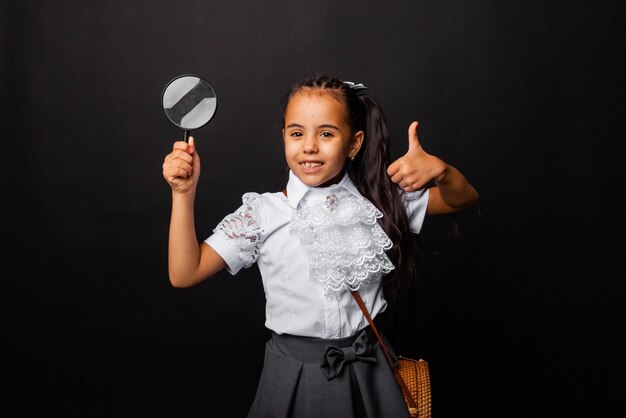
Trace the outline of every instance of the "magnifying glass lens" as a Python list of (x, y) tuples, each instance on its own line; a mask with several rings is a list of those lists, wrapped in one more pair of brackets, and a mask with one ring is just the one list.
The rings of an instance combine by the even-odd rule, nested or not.
[(185, 141), (188, 137), (189, 131), (197, 129), (207, 124), (215, 115), (217, 108), (217, 97), (214, 89), (207, 81), (200, 77), (193, 75), (182, 75), (171, 80), (166, 86), (163, 92), (162, 99), (163, 110), (168, 118), (172, 123), (185, 131)]

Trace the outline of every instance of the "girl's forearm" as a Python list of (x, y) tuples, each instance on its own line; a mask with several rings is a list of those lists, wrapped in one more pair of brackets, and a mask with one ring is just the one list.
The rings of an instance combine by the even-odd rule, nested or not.
[(168, 268), (170, 281), (174, 287), (185, 287), (193, 285), (198, 281), (197, 274), (200, 258), (200, 251), (195, 230), (194, 215), (194, 196), (183, 195), (172, 193), (172, 208), (169, 233), (168, 250)]
[(439, 189), (441, 197), (444, 203), (455, 210), (461, 210), (470, 208), (475, 204), (478, 198), (478, 193), (474, 188), (467, 180), (460, 171), (448, 164), (443, 173), (434, 181)]

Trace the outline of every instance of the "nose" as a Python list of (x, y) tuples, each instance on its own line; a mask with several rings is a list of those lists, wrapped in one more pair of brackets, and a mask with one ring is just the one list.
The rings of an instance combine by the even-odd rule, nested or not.
[(306, 135), (304, 139), (303, 146), (303, 152), (307, 154), (315, 153), (318, 152), (317, 140), (316, 139), (314, 135)]

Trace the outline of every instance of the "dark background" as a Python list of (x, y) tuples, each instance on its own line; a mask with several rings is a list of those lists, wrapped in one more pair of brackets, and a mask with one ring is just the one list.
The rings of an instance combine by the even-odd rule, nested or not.
[(174, 289), (168, 282), (166, 252), (171, 193), (161, 174), (162, 159), (183, 133), (169, 123), (160, 106), (162, 88), (173, 76), (191, 72), (207, 78), (216, 89), (220, 104), (214, 121), (195, 132), (203, 166), (196, 207), (198, 237), (203, 240), (222, 217), (238, 206), (244, 191), (280, 191), (287, 180), (280, 139), (280, 96), (296, 81), (324, 70), (367, 85), (386, 111), (396, 158), (407, 150), (406, 128), (413, 119), (420, 120), (419, 137), (424, 148), (462, 170), (481, 195), (479, 210), (458, 218), (471, 238), (464, 246), (444, 240), (450, 219), (434, 219), (425, 226), (425, 234), (442, 253), (426, 257), (413, 317), (400, 316), (394, 333), (398, 351), (430, 361), (434, 417), (609, 417), (608, 404), (624, 392), (611, 374), (621, 353), (613, 349), (624, 327), (621, 320), (623, 265), (623, 205), (619, 143), (624, 140), (624, 15), (608, 2), (558, 1), (145, 1), (110, 1), (2, 1), (0, 8), (1, 236), (2, 399), (0, 414), (9, 417), (243, 417), (252, 399), (261, 367), (265, 338), (263, 293), (256, 265), (234, 277), (225, 272), (191, 289)]

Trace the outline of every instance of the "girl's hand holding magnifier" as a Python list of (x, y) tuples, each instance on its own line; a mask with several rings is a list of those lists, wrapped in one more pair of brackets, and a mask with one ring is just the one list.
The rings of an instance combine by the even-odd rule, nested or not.
[(200, 163), (200, 158), (195, 147), (195, 142), (193, 137), (189, 137), (189, 142), (179, 141), (174, 143), (172, 152), (165, 157), (163, 164), (163, 176), (172, 189), (173, 193), (183, 194), (183, 195), (195, 193), (200, 173), (201, 164)]

